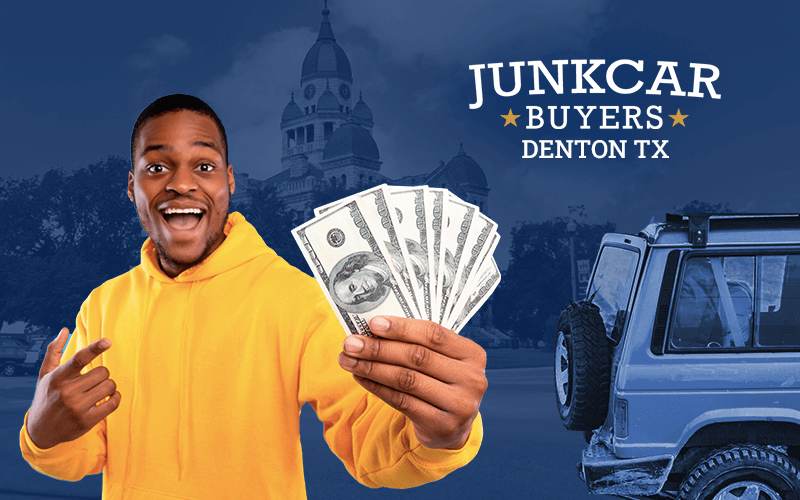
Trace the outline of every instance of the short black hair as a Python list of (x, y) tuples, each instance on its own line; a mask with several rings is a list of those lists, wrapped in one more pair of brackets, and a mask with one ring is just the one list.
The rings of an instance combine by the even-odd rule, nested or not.
[(135, 164), (135, 149), (142, 129), (150, 120), (169, 113), (185, 110), (192, 111), (207, 116), (213, 120), (217, 127), (222, 140), (223, 155), (225, 160), (225, 164), (228, 165), (228, 149), (226, 133), (222, 122), (210, 106), (200, 99), (193, 96), (182, 94), (171, 94), (155, 100), (142, 111), (135, 123), (131, 138), (131, 170)]

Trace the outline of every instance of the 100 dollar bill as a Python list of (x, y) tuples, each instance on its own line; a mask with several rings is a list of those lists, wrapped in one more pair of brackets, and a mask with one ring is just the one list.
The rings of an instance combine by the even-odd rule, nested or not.
[(454, 310), (456, 316), (448, 327), (455, 332), (458, 333), (488, 299), (500, 282), (500, 273), (496, 263), (493, 257), (485, 259), (478, 271), (473, 282), (474, 288), (463, 295)]
[(397, 217), (397, 228), (407, 256), (413, 271), (411, 280), (421, 315), (429, 321), (432, 317), (431, 284), (430, 240), (428, 236), (425, 197), (427, 188), (423, 186), (416, 187), (391, 187), (389, 191), (392, 204)]
[(293, 234), (316, 278), (344, 329), (351, 334), (370, 335), (369, 322), (373, 316), (388, 315), (416, 318), (411, 305), (403, 292), (390, 255), (384, 243), (374, 234), (365, 217), (365, 210), (360, 199), (353, 199), (330, 210), (293, 230)]

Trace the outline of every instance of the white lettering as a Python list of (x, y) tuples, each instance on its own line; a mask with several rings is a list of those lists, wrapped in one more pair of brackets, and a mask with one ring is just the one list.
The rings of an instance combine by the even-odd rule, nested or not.
[[(530, 140), (523, 140), (524, 149), (524, 153), (522, 158), (535, 158), (538, 151), (538, 147), (536, 141)], [(533, 153), (529, 155), (529, 151), (528, 149), (529, 145), (533, 147)]]
[(551, 140), (540, 140), (540, 153), (539, 157), (548, 159), (553, 158), (553, 155), (550, 151), (553, 141)]
[(541, 61), (528, 61), (528, 65), (533, 66), (534, 84), (534, 89), (529, 91), (529, 95), (536, 95), (545, 94), (544, 90), (540, 89), (539, 76), (539, 70), (545, 76), (554, 90), (559, 94), (563, 94), (563, 66), (569, 61), (565, 60), (553, 60), (552, 63), (557, 66), (558, 72), (558, 81), (556, 82), (550, 73)]
[[(526, 129), (537, 129), (543, 126), (544, 122), (541, 116), (543, 109), (537, 106), (527, 106), (526, 108), (529, 112), (529, 123)], [(533, 119), (537, 119), (539, 122), (538, 126), (533, 125)], [(538, 111), (538, 115), (534, 115), (533, 112), (534, 110)]]
[[(630, 129), (634, 128), (630, 124), (631, 119), (635, 124), (637, 129), (642, 129), (643, 127), (639, 124), (638, 119), (641, 113), (639, 106), (623, 106), (626, 115), (625, 122), (626, 124), (621, 128), (626, 129)], [(636, 114), (631, 114), (634, 109)]]
[(567, 124), (567, 112), (570, 107), (568, 106), (561, 106), (562, 112), (563, 110), (562, 117), (562, 123), (560, 127), (555, 124), (555, 110), (558, 108), (555, 106), (547, 106), (550, 111), (550, 118), (551, 126), (555, 129), (564, 129)]
[[(661, 91), (657, 87), (662, 83), (672, 83), (674, 90), (670, 92), (670, 95), (677, 96), (686, 96), (685, 92), (681, 91), (680, 85), (674, 69), (678, 64), (677, 62), (672, 62), (658, 61), (657, 64), (661, 67), (655, 81), (650, 89), (646, 91), (646, 94), (660, 95)], [(670, 79), (664, 79), (663, 76), (666, 70), (668, 70), (670, 74)]]
[(561, 152), (563, 151), (568, 159), (572, 157), (572, 146), (573, 140), (567, 140), (566, 142), (569, 148), (565, 148), (562, 140), (556, 140), (557, 147), (557, 151), (556, 158), (562, 158)]
[[(604, 158), (607, 154), (608, 150), (608, 147), (605, 142), (601, 140), (596, 140), (592, 145), (592, 153), (594, 157), (600, 159)], [(603, 146), (603, 153), (602, 155), (598, 155), (596, 148), (599, 143)]]
[[(688, 93), (688, 96), (695, 97), (703, 97), (703, 93), (699, 92), (700, 84), (705, 83), (709, 91), (711, 97), (715, 99), (720, 99), (721, 95), (716, 93), (711, 83), (719, 78), (719, 69), (715, 66), (706, 64), (690, 63), (690, 67), (695, 68), (693, 88), (693, 91)], [(705, 77), (701, 77), (701, 71), (704, 69), (708, 69), (712, 72), (711, 76)]]
[(615, 113), (619, 111), (619, 106), (600, 106), (603, 114), (602, 126), (601, 124), (600, 129), (619, 129), (619, 124), (615, 121), (613, 126), (606, 125), (609, 119), (614, 119), (615, 115), (606, 113), (609, 110), (614, 110)]
[(510, 62), (509, 65), (514, 68), (514, 87), (512, 91), (508, 92), (503, 91), (501, 87), (499, 69), (503, 67), (503, 63), (496, 63), (488, 64), (488, 67), (492, 69), (493, 73), (493, 77), (494, 89), (497, 94), (502, 97), (511, 97), (517, 95), (521, 87), (521, 79), (520, 68), (526, 64), (523, 60), (518, 62)]
[(597, 106), (588, 106), (587, 109), (588, 112), (585, 115), (583, 112), (583, 106), (575, 106), (575, 109), (582, 115), (583, 119), (583, 125), (579, 128), (584, 129), (588, 129), (592, 128), (588, 124), (588, 118), (591, 113)]
[(581, 145), (581, 154), (578, 158), (586, 158), (584, 151), (584, 147), (589, 144), (590, 144), (591, 140), (576, 140), (575, 143)]
[(622, 144), (621, 150), (617, 143), (617, 142), (613, 140), (610, 141), (611, 149), (609, 158), (618, 158), (615, 155), (615, 149), (618, 154), (620, 158), (625, 158), (625, 145), (628, 140), (620, 140), (621, 146)]
[(468, 68), (474, 71), (475, 84), (476, 92), (476, 102), (469, 105), (470, 109), (476, 109), (481, 107), (483, 102), (482, 83), (481, 75), (480, 71), (485, 68), (485, 65), (481, 64), (479, 65), (470, 65)]
[(611, 64), (608, 69), (606, 75), (607, 82), (610, 88), (616, 92), (622, 94), (630, 94), (639, 90), (644, 83), (640, 80), (632, 87), (628, 89), (624, 89), (616, 85), (614, 78), (614, 71), (621, 65), (629, 65), (635, 68), (639, 72), (643, 71), (643, 60), (635, 61), (624, 59), (618, 60)]
[(645, 154), (644, 153), (644, 146), (650, 143), (650, 141), (648, 140), (634, 140), (634, 144), (639, 146), (640, 152), (638, 158), (646, 158)]
[(650, 111), (655, 110), (660, 114), (662, 110), (660, 106), (651, 105), (653, 106), (648, 107), (647, 111), (648, 117), (657, 120), (658, 125), (651, 125), (651, 121), (648, 119), (647, 125), (647, 129), (660, 129), (663, 124), (662, 118), (658, 115), (655, 115)]
[(587, 60), (571, 60), (571, 64), (575, 65), (576, 73), (576, 87), (572, 89), (572, 93), (586, 93), (587, 91), (583, 87), (583, 80), (585, 79), (591, 86), (590, 93), (605, 93), (605, 89), (599, 87), (595, 81), (590, 77), (591, 73), (601, 65), (606, 63), (604, 59), (593, 59), (589, 61), (592, 65), (587, 71), (583, 72), (582, 70), (582, 66), (587, 63)]
[(652, 140), (653, 144), (655, 145), (657, 149), (656, 153), (651, 157), (653, 158), (657, 158), (659, 153), (663, 154), (662, 155), (662, 158), (669, 158), (663, 150), (663, 148), (669, 140), (665, 140), (661, 141), (661, 145), (658, 144), (659, 140)]

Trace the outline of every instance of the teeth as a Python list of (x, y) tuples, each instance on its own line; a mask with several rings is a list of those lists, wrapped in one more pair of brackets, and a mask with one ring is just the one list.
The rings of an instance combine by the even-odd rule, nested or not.
[(202, 214), (202, 210), (195, 208), (188, 208), (184, 209), (176, 208), (167, 208), (164, 212), (165, 215), (178, 214)]

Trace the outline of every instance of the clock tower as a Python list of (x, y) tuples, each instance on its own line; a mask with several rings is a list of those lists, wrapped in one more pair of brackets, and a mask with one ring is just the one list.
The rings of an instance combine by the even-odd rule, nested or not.
[(303, 62), (299, 89), (293, 95), (283, 114), (281, 123), (282, 163), (283, 168), (293, 168), (299, 174), (297, 164), (307, 162), (313, 165), (319, 165), (322, 160), (325, 146), (335, 130), (346, 121), (354, 106), (352, 86), (353, 81), (349, 59), (342, 48), (337, 43), (329, 19), (330, 12), (326, 2), (322, 14), (322, 20), (317, 40), (307, 53)]

